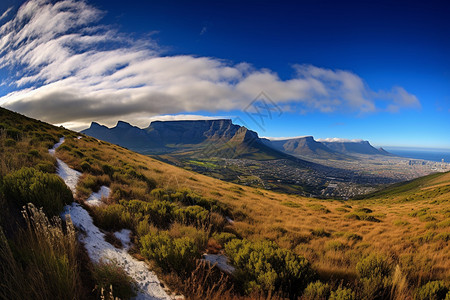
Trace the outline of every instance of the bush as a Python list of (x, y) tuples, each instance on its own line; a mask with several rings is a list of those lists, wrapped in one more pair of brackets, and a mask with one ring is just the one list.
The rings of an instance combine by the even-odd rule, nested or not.
[(113, 204), (113, 205), (93, 207), (91, 209), (93, 213), (95, 224), (99, 227), (108, 230), (119, 230), (125, 228), (132, 228), (133, 222), (132, 218), (130, 214), (122, 205), (118, 204)]
[(89, 172), (91, 169), (91, 164), (90, 166), (89, 162), (85, 161), (83, 161), (80, 166), (83, 172)]
[(232, 233), (224, 232), (220, 232), (222, 233), (217, 233), (213, 234), (212, 238), (218, 242), (222, 247), (231, 240), (236, 239), (236, 235), (235, 235)]
[(354, 300), (356, 299), (355, 292), (348, 288), (343, 288), (339, 287), (336, 291), (332, 291), (330, 295), (329, 300)]
[(56, 166), (55, 168), (54, 164), (47, 162), (41, 162), (36, 165), (35, 168), (43, 172), (52, 174), (56, 172)]
[(4, 177), (4, 184), (3, 189), (5, 198), (20, 205), (24, 205), (28, 203), (32, 203), (38, 207), (42, 207), (44, 211), (47, 215), (58, 215), (62, 210), (65, 204), (70, 204), (73, 200), (73, 196), (71, 191), (66, 185), (62, 179), (55, 174), (44, 173), (33, 168), (23, 168)]
[(149, 259), (155, 260), (162, 269), (167, 272), (172, 270), (186, 274), (190, 273), (194, 268), (196, 259), (200, 257), (197, 246), (192, 238), (186, 237), (172, 239), (166, 231), (158, 231), (160, 232), (149, 233), (140, 239), (141, 250), (142, 255)]
[(175, 215), (179, 222), (180, 222), (187, 225), (194, 225), (200, 227), (207, 225), (209, 217), (209, 212), (203, 208), (199, 206), (195, 205), (196, 206), (191, 206), (183, 208), (180, 208), (175, 211)]
[(309, 300), (316, 300), (327, 299), (330, 295), (330, 288), (329, 284), (325, 284), (319, 281), (317, 281), (309, 284), (304, 291), (303, 296), (305, 298)]
[(171, 225), (175, 218), (174, 212), (176, 208), (176, 205), (167, 201), (159, 201), (147, 202), (139, 200), (123, 201), (123, 200), (119, 202), (125, 206), (128, 211), (137, 218), (144, 216), (148, 216), (150, 221), (156, 226), (162, 228), (167, 228)]
[(372, 254), (359, 261), (356, 266), (357, 272), (360, 278), (367, 278), (379, 276), (384, 277), (388, 277), (391, 272), (391, 267), (388, 261), (384, 257)]
[(113, 261), (101, 261), (92, 267), (92, 274), (93, 278), (96, 283), (98, 290), (99, 294), (103, 288), (107, 295), (111, 291), (114, 297), (118, 297), (121, 299), (129, 299), (132, 297), (136, 296), (136, 284), (130, 276), (119, 266), (117, 262)]
[(297, 297), (303, 290), (313, 274), (309, 263), (305, 258), (285, 249), (280, 248), (273, 242), (269, 241), (251, 242), (247, 240), (243, 240), (233, 239), (225, 245), (225, 251), (232, 263), (236, 268), (236, 276), (243, 284), (246, 292), (250, 292), (253, 290), (262, 290), (266, 292), (271, 292), (279, 290), (287, 294), (292, 298)]
[(347, 247), (344, 243), (334, 240), (336, 241), (330, 241), (326, 244), (325, 248), (326, 250), (339, 251), (345, 250)]
[(366, 298), (371, 299), (383, 299), (387, 296), (389, 292), (389, 288), (391, 284), (390, 275), (392, 270), (390, 264), (384, 257), (372, 254), (367, 257), (363, 259), (357, 264), (356, 269), (362, 285), (362, 293)]
[(13, 139), (17, 141), (17, 139), (18, 141), (21, 135), (21, 131), (18, 130), (14, 128), (9, 128), (11, 129), (7, 129), (6, 132), (7, 137)]
[(437, 300), (446, 299), (446, 295), (449, 291), (449, 288), (445, 285), (443, 281), (431, 281), (418, 288), (416, 292), (415, 299), (420, 300)]
[(347, 219), (360, 220), (372, 222), (381, 222), (380, 220), (373, 216), (363, 212), (351, 212), (345, 216)]

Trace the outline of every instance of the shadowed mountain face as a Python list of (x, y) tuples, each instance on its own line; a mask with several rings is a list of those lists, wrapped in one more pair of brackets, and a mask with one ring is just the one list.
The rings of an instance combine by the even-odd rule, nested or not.
[(115, 127), (111, 128), (92, 122), (91, 127), (81, 132), (94, 137), (103, 140), (146, 154), (181, 153), (189, 151), (190, 156), (213, 156), (229, 158), (246, 157), (246, 158), (263, 159), (286, 158), (290, 156), (265, 145), (258, 136), (257, 133), (241, 126), (233, 124), (231, 120), (226, 119), (214, 120), (176, 121), (154, 121), (147, 128), (143, 129), (133, 126), (125, 122), (119, 121)]
[(374, 155), (389, 155), (385, 150), (381, 151), (375, 148), (367, 141), (361, 141), (359, 142), (321, 142), (326, 146), (332, 150), (342, 153), (347, 154), (353, 154)]
[(313, 136), (306, 136), (297, 138), (282, 140), (274, 140), (270, 141), (270, 145), (274, 148), (278, 150), (283, 151), (289, 154), (297, 156), (305, 156), (325, 159), (334, 158), (344, 158), (345, 156), (329, 148), (323, 144), (314, 140)]

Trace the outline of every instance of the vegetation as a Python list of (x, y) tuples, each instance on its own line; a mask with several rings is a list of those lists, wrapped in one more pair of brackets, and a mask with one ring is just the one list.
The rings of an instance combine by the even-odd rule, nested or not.
[(101, 261), (92, 267), (92, 275), (94, 279), (97, 284), (97, 293), (100, 297), (103, 294), (112, 294), (116, 297), (118, 297), (121, 299), (129, 299), (132, 297), (136, 296), (135, 288), (135, 284), (130, 276), (127, 275), (123, 269), (118, 266), (118, 262), (114, 261)]
[(38, 207), (42, 207), (47, 215), (53, 216), (62, 211), (64, 205), (71, 203), (73, 200), (72, 192), (65, 184), (61, 178), (55, 174), (50, 174), (39, 171), (33, 168), (23, 168), (7, 175), (3, 179), (3, 193), (6, 199), (22, 206), (28, 203), (32, 203)]
[(235, 275), (243, 285), (244, 291), (251, 292), (255, 289), (261, 289), (267, 292), (272, 292), (280, 290), (284, 292), (291, 298), (295, 297), (300, 295), (306, 283), (312, 279), (313, 275), (309, 262), (303, 257), (297, 255), (288, 250), (280, 248), (274, 243), (266, 241), (252, 242), (245, 240), (234, 239), (225, 245), (225, 252), (231, 260), (233, 264), (237, 269)]
[[(109, 232), (127, 228), (133, 230), (136, 255), (150, 260), (169, 287), (184, 294), (189, 299), (301, 298), (306, 299), (445, 299), (448, 292), (450, 273), (449, 221), (450, 217), (450, 173), (431, 175), (402, 185), (398, 185), (359, 200), (340, 201), (311, 199), (231, 184), (172, 166), (114, 145), (85, 136), (77, 140), (79, 134), (18, 115), (0, 108), (0, 225), (4, 228), (0, 240), (0, 279), (0, 298), (17, 299), (45, 299), (50, 292), (73, 299), (98, 298), (97, 293), (92, 291), (96, 285), (110, 293), (110, 287), (124, 298), (130, 297), (129, 289), (122, 293), (120, 286), (129, 287), (133, 285), (124, 275), (116, 281), (112, 280), (120, 271), (107, 264), (92, 266), (82, 254), (70, 224), (54, 220), (45, 227), (28, 226), (20, 214), (23, 205), (29, 202), (42, 209), (41, 214), (58, 215), (65, 203), (72, 201), (72, 194), (54, 174), (56, 161), (47, 151), (64, 135), (66, 141), (56, 152), (57, 157), (82, 173), (75, 199), (81, 203), (102, 185), (110, 186), (111, 192), (106, 205), (89, 209), (97, 226)], [(210, 249), (227, 255), (236, 270), (234, 274), (227, 275), (199, 260), (202, 254)], [(57, 231), (58, 240), (52, 245), (37, 242), (37, 236)]]
[(74, 226), (68, 221), (65, 226), (57, 218), (51, 223), (43, 212), (30, 204), (27, 209), (23, 211), (27, 228), (20, 232), (13, 242), (7, 240), (0, 226), (0, 275), (1, 280), (0, 299), (81, 299), (85, 291), (81, 284), (77, 253), (78, 249)]

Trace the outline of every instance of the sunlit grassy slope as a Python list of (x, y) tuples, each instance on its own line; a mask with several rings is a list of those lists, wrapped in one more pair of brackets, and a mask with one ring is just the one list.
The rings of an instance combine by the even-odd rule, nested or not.
[[(66, 135), (66, 142), (57, 150), (57, 156), (74, 168), (85, 173), (78, 187), (77, 198), (81, 201), (102, 184), (111, 185), (110, 206), (121, 201), (137, 200), (150, 202), (161, 196), (150, 192), (156, 188), (161, 194), (188, 190), (206, 199), (216, 201), (226, 208), (224, 214), (235, 221), (231, 224), (224, 225), (223, 230), (252, 241), (267, 239), (308, 259), (317, 275), (317, 279), (328, 282), (335, 287), (341, 284), (351, 287), (355, 290), (362, 289), (356, 269), (358, 262), (372, 253), (383, 255), (392, 266), (398, 266), (400, 274), (409, 284), (402, 291), (404, 297), (412, 297), (417, 287), (431, 280), (443, 280), (448, 285), (450, 278), (450, 173), (430, 175), (404, 184), (398, 184), (361, 200), (340, 201), (336, 200), (321, 200), (276, 193), (270, 191), (232, 184), (182, 169), (87, 136), (78, 139), (76, 133), (35, 122), (2, 109), (1, 122), (9, 118), (24, 126), (45, 126), (53, 135)], [(15, 168), (7, 163), (16, 159), (13, 152), (16, 146), (2, 147), (2, 176)], [(40, 164), (39, 159), (29, 155), (32, 148), (32, 138), (27, 137), (15, 142), (26, 151), (27, 165), (34, 166)], [(52, 161), (41, 148), (38, 155)], [(9, 128), (14, 125), (9, 122)]]

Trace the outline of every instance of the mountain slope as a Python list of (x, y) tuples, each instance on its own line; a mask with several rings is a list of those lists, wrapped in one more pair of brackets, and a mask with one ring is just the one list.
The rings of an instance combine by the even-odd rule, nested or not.
[(299, 156), (304, 156), (316, 158), (327, 159), (341, 159), (345, 158), (345, 156), (329, 148), (323, 144), (317, 141), (311, 136), (306, 136), (297, 138), (281, 140), (270, 140), (270, 145), (274, 148), (292, 155)]
[(444, 197), (450, 193), (450, 171), (445, 173), (438, 173), (432, 174), (409, 181), (397, 183), (379, 191), (367, 195), (356, 197), (359, 199), (396, 199), (412, 201), (413, 200), (433, 198), (434, 199)]
[(347, 154), (353, 154), (374, 155), (386, 155), (386, 151), (381, 151), (375, 148), (367, 141), (321, 141), (323, 144), (332, 150), (342, 153)]
[[(301, 274), (309, 273), (308, 265), (334, 291), (339, 288), (341, 282), (347, 282), (346, 288), (353, 290), (357, 299), (369, 297), (361, 288), (366, 281), (362, 282), (357, 275), (356, 265), (375, 254), (385, 265), (398, 267), (409, 284), (397, 294), (398, 299), (414, 299), (417, 292), (426, 282), (439, 280), (448, 286), (450, 273), (450, 246), (448, 242), (449, 173), (422, 178), (424, 182), (394, 193), (398, 198), (381, 197), (364, 200), (337, 201), (331, 199), (323, 200), (283, 194), (229, 183), (173, 166), (115, 145), (73, 132), (18, 115), (0, 108), (0, 175), (0, 187), (5, 177), (25, 166), (34, 168), (46, 173), (54, 173), (54, 159), (47, 152), (62, 135), (67, 139), (56, 151), (56, 156), (83, 173), (77, 186), (77, 201), (83, 204), (88, 195), (103, 185), (109, 186), (112, 192), (102, 207), (92, 208), (91, 213), (96, 223), (109, 235), (123, 228), (129, 228), (142, 246), (135, 249), (160, 266), (163, 274), (169, 274), (166, 281), (170, 285), (178, 283), (177, 289), (185, 293), (186, 298), (193, 297), (208, 299), (206, 295), (189, 295), (189, 279), (173, 277), (187, 274), (196, 280), (196, 273), (172, 268), (184, 268), (199, 258), (200, 251), (224, 251), (234, 263), (241, 256), (240, 248), (260, 258), (266, 269), (270, 267), (270, 253), (285, 254)], [(21, 244), (12, 239), (19, 234), (10, 227), (7, 241), (0, 235), (0, 249), (4, 251), (5, 245), (14, 244), (18, 267), (24, 267), (24, 278), (8, 272), (8, 278), (20, 283), (13, 290), (16, 299), (52, 298), (50, 293), (40, 297), (28, 297), (33, 292), (55, 292), (53, 284), (56, 280), (33, 278), (29, 275), (32, 253), (49, 253), (31, 248), (35, 239), (30, 238)], [(0, 226), (8, 226), (19, 223), (21, 205), (14, 206), (0, 188)], [(227, 283), (253, 286), (258, 277), (264, 278), (264, 272), (258, 273), (258, 267), (242, 268), (236, 263), (239, 274), (250, 274), (237, 281), (230, 275)], [(88, 280), (74, 289), (84, 287), (91, 297), (83, 295), (72, 299), (98, 299), (93, 291), (95, 283), (86, 266), (86, 257), (81, 256), (77, 262), (85, 272), (82, 277)], [(61, 256), (55, 265), (47, 266), (51, 274), (58, 274), (59, 268), (70, 256)], [(164, 261), (158, 264), (161, 249), (167, 249), (175, 263)], [(278, 273), (288, 273), (284, 260), (276, 259)], [(248, 300), (252, 297), (242, 295), (238, 289), (231, 291), (233, 297)], [(2, 255), (0, 259), (0, 272), (7, 270), (2, 263), (7, 259), (16, 259)], [(266, 290), (255, 290), (255, 293), (273, 291), (278, 292), (276, 287), (269, 285)], [(387, 276), (385, 281), (390, 291), (393, 283)], [(408, 190), (417, 196), (412, 202)], [(228, 299), (219, 293), (215, 299)], [(198, 292), (210, 290), (204, 285)], [(230, 285), (224, 284), (224, 290), (229, 291)], [(42, 273), (43, 269), (36, 268), (31, 270)], [(40, 283), (31, 289), (32, 282)], [(305, 257), (309, 262), (303, 261), (298, 257)], [(216, 280), (210, 280), (215, 284), (222, 284)], [(180, 246), (183, 254), (177, 252)]]
[(216, 120), (174, 121), (154, 121), (144, 130), (121, 121), (118, 122), (117, 126), (110, 128), (93, 123), (88, 129), (82, 131), (82, 133), (146, 154), (161, 154), (170, 153), (174, 155), (182, 155), (186, 153), (193, 157), (212, 157), (235, 158), (267, 159), (286, 158), (293, 158), (283, 153), (269, 147), (261, 141), (256, 132), (247, 129), (238, 125), (233, 124), (231, 120), (226, 119)]

